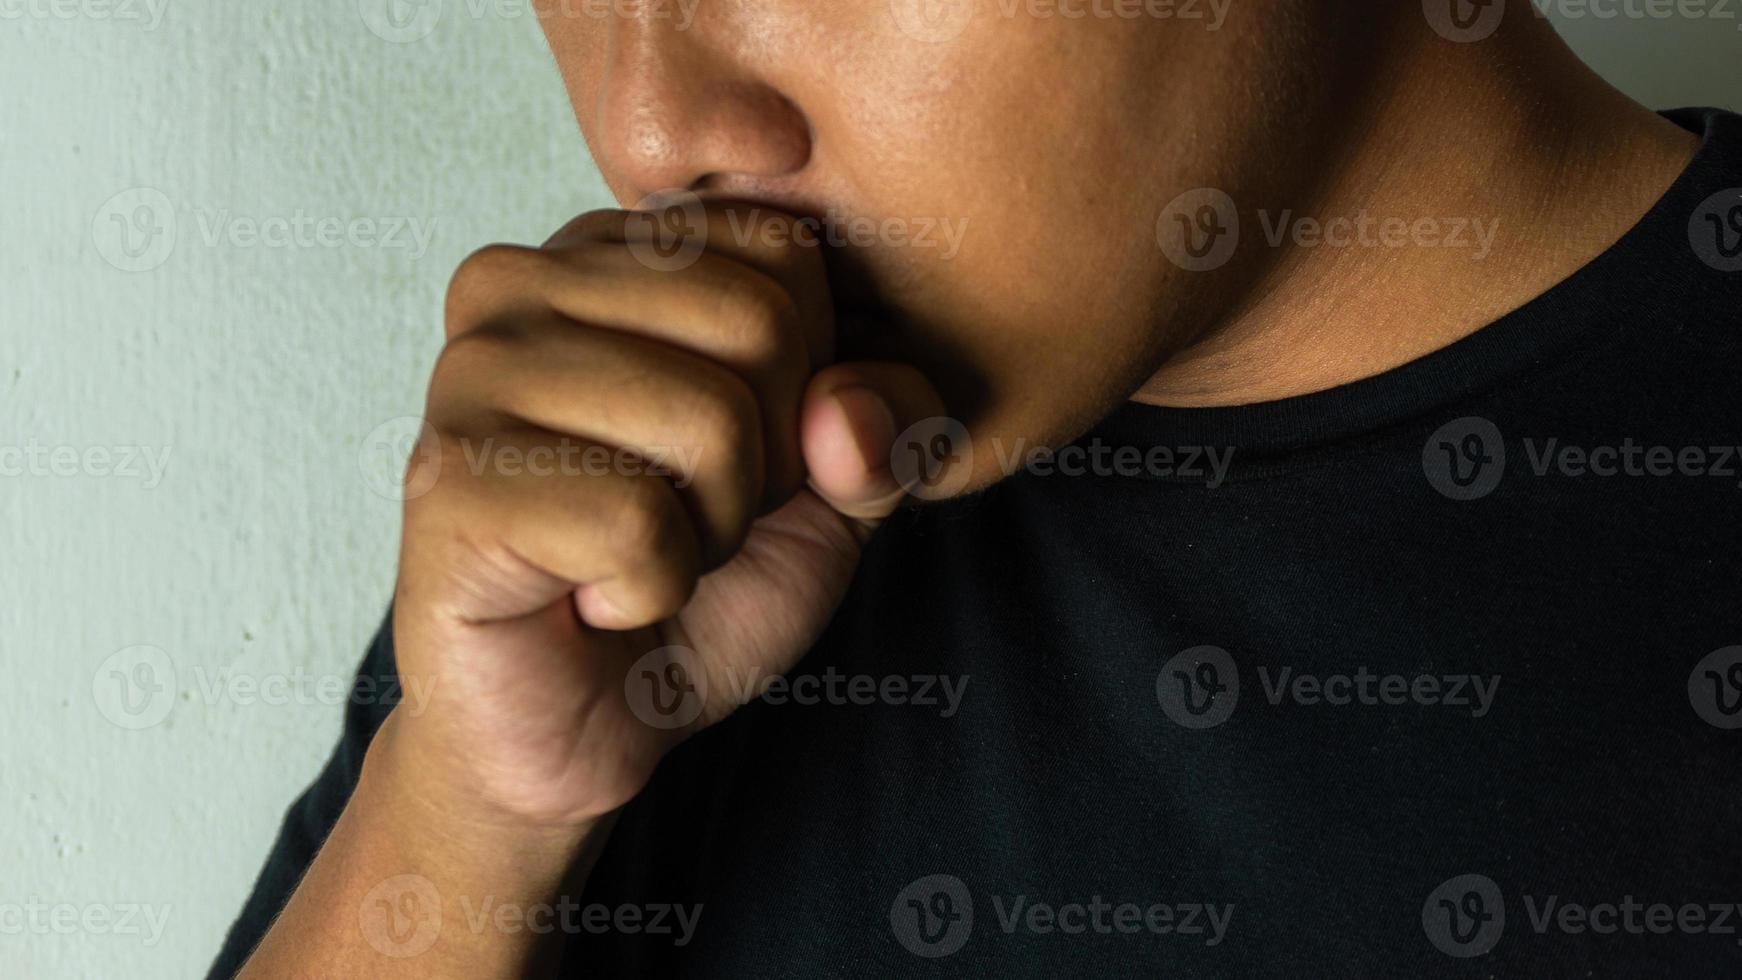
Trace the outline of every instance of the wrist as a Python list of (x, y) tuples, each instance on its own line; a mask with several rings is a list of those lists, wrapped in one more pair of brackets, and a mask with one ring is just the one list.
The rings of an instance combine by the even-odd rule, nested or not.
[(438, 855), (445, 863), (464, 863), (506, 872), (525, 871), (536, 877), (560, 876), (564, 870), (584, 853), (605, 822), (605, 814), (548, 819), (532, 816), (491, 798), (483, 786), (453, 763), (453, 752), (394, 712), (383, 723), (368, 751), (357, 793), (371, 803), (370, 809), (381, 816), (407, 846)]

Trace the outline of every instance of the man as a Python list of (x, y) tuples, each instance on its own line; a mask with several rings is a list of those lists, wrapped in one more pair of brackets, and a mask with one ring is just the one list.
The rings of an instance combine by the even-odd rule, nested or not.
[(1323, 0), (1104, 5), (736, 0), (599, 9), (547, 2), (539, 12), (594, 159), (625, 211), (581, 215), (539, 248), (491, 246), (455, 274), (423, 441), (409, 468), (400, 577), (391, 618), (362, 668), (367, 681), (429, 692), (419, 703), (357, 703), (331, 765), (298, 804), (213, 974), (252, 977), (787, 976), (1734, 975), (1742, 794), (1734, 777), (1742, 665), (1742, 535), (1735, 520), (1742, 364), (1742, 121), (1714, 110), (1659, 116), (1625, 99), (1576, 62), (1529, 4)]

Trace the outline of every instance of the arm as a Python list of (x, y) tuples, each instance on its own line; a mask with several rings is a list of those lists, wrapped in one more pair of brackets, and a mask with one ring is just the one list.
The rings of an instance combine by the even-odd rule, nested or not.
[[(943, 411), (934, 390), (912, 367), (882, 363), (833, 364), (833, 309), (816, 240), (793, 234), (735, 235), (727, 212), (716, 207), (700, 215), (704, 248), (685, 264), (643, 247), (641, 215), (602, 211), (577, 218), (539, 249), (492, 246), (467, 259), (448, 292), (448, 342), (431, 381), (425, 437), (410, 463), (392, 637), (405, 688), (429, 692), (424, 704), (394, 708), (369, 747), (351, 797), (290, 900), (240, 974), (248, 978), (327, 976), (508, 978), (534, 973), (551, 930), (497, 924), (497, 909), (543, 906), (583, 880), (607, 834), (610, 817), (639, 792), (661, 757), (690, 734), (730, 713), (747, 680), (785, 672), (809, 649), (844, 596), (868, 534), (906, 495), (889, 467), (900, 431)], [(792, 219), (752, 208), (752, 227)]]
[(471, 809), (473, 803), (416, 774), (427, 769), (406, 746), (396, 717), (390, 714), (370, 748), (356, 790), (283, 913), (241, 973), (242, 978), (346, 976), (367, 962), (369, 976), (377, 978), (451, 976), (484, 978), (533, 976), (541, 957), (551, 956), (550, 933), (513, 920), (501, 922), (492, 913), (501, 908), (530, 910), (551, 907), (563, 889), (579, 889), (610, 828), (608, 819), (567, 827), (542, 827)]

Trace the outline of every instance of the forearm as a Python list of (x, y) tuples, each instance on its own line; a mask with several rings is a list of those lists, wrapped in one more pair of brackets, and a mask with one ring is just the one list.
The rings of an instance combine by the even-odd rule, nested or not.
[(390, 715), (371, 746), (355, 793), (296, 891), (239, 976), (248, 980), (341, 976), (410, 977), (522, 978), (533, 974), (559, 938), (548, 912), (562, 890), (579, 886), (610, 827), (608, 818), (583, 827), (533, 827), (488, 816), (419, 773), (425, 768), (406, 747), (396, 718)]

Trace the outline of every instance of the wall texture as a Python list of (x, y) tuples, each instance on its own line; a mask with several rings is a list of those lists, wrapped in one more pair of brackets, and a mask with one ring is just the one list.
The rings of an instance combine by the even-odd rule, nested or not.
[[(470, 248), (490, 240), (538, 240), (570, 215), (605, 203), (525, 0), (307, 0), (270, 4), (188, 0), (0, 0), (0, 388), (0, 448), (18, 471), (0, 478), (0, 977), (177, 978), (201, 975), (252, 879), (285, 805), (316, 771), (336, 736), (346, 682), (391, 592), (398, 506), (387, 489), (437, 347), (445, 277)], [(1740, 104), (1742, 39), (1737, 19), (1584, 18), (1565, 20), (1566, 35), (1604, 72), (1648, 104)]]

